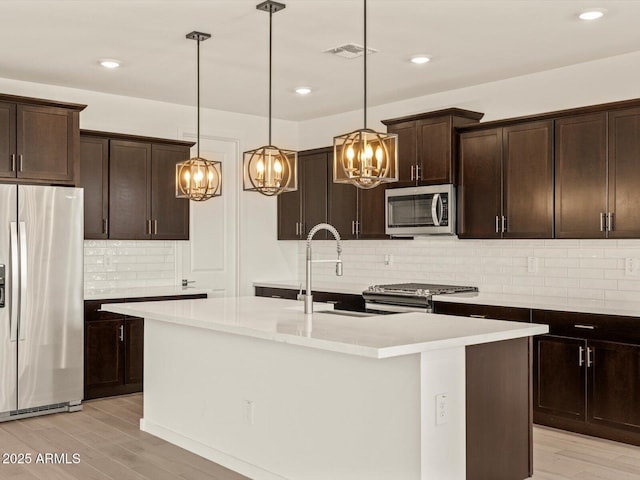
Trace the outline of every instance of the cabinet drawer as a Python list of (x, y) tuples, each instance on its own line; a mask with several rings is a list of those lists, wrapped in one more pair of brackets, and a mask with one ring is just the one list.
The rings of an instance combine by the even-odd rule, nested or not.
[(530, 310), (526, 308), (508, 307), (489, 305), (483, 305), (441, 302), (439, 301), (434, 304), (434, 312), (439, 314), (486, 318), (491, 319), (525, 322), (530, 322)]
[(334, 304), (334, 310), (345, 310), (363, 312), (365, 311), (365, 304), (364, 299), (361, 295), (324, 292), (313, 292), (314, 301)]
[(557, 311), (533, 310), (532, 319), (534, 323), (547, 324), (550, 328), (550, 334), (576, 338), (594, 339), (636, 344), (640, 344), (640, 318), (632, 317)]
[(207, 294), (187, 294), (185, 295), (179, 295), (155, 297), (142, 297), (128, 298), (124, 300), (126, 303), (145, 302), (158, 301), (181, 300), (186, 300), (207, 298)]
[(277, 298), (296, 300), (298, 292), (292, 289), (279, 288), (265, 287), (255, 287), (255, 296)]

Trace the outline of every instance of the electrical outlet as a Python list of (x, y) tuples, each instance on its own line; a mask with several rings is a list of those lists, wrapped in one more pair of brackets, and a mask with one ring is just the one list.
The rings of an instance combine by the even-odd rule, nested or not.
[(640, 272), (640, 264), (638, 258), (625, 258), (625, 276), (638, 276)]
[(249, 425), (253, 425), (254, 423), (254, 402), (250, 400), (245, 400), (244, 407), (244, 414), (245, 420)]
[(384, 257), (384, 265), (387, 266), (392, 266), (393, 264), (393, 255), (391, 254), (385, 254)]
[(449, 419), (449, 408), (448, 393), (443, 393), (436, 395), (436, 424), (440, 425), (448, 423)]
[(538, 271), (538, 258), (536, 257), (528, 257), (527, 260), (527, 269), (528, 273), (537, 273)]

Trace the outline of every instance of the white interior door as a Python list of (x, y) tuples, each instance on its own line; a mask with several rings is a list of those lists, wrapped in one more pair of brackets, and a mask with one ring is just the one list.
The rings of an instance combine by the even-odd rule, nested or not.
[[(182, 243), (178, 250), (177, 266), (182, 272), (182, 279), (196, 282), (189, 285), (196, 287), (211, 289), (210, 297), (235, 296), (238, 290), (238, 238), (239, 220), (238, 209), (240, 160), (238, 140), (201, 136), (200, 141), (200, 155), (205, 159), (222, 161), (222, 195), (203, 202), (190, 202), (190, 241)], [(193, 135), (183, 134), (185, 139), (194, 140)], [(194, 147), (191, 155), (195, 154)]]

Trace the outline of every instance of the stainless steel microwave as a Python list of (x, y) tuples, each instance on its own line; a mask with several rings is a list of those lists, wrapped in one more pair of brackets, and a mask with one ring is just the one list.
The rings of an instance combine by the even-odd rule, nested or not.
[(441, 185), (410, 187), (391, 189), (385, 190), (385, 233), (392, 236), (409, 236), (439, 234), (452, 235), (456, 233), (455, 187), (450, 184)]

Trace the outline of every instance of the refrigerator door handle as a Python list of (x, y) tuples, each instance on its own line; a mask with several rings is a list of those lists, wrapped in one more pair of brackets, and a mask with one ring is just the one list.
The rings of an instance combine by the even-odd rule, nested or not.
[(19, 278), (19, 268), (18, 264), (19, 260), (18, 251), (18, 237), (17, 222), (10, 222), (10, 228), (11, 270), (11, 279), (10, 283), (11, 291), (10, 314), (10, 341), (13, 342), (17, 341), (18, 331), (19, 292), (18, 286)]
[(21, 307), (20, 309), (18, 333), (19, 335), (19, 340), (25, 340), (26, 320), (26, 308), (22, 308), (22, 306), (27, 304), (28, 281), (27, 270), (27, 250), (26, 227), (26, 222), (19, 222), (20, 261), (20, 303)]

